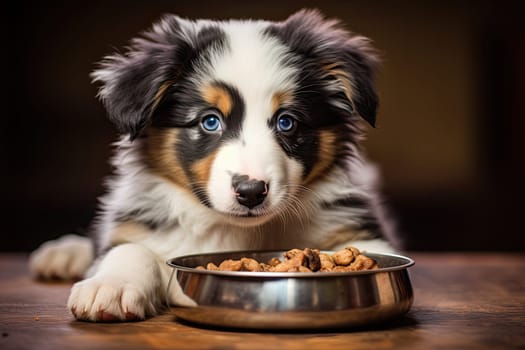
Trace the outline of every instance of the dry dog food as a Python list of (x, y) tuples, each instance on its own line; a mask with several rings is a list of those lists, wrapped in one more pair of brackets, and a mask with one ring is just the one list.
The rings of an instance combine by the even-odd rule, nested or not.
[(211, 262), (205, 266), (198, 266), (199, 269), (226, 271), (277, 272), (340, 272), (370, 270), (378, 268), (377, 263), (372, 259), (360, 253), (358, 249), (354, 247), (348, 247), (330, 255), (321, 252), (317, 249), (306, 248), (302, 250), (298, 249), (293, 249), (285, 252), (283, 261), (277, 258), (273, 258), (269, 261), (264, 263), (251, 258), (244, 257), (239, 260), (234, 260), (230, 259), (222, 261), (218, 266)]

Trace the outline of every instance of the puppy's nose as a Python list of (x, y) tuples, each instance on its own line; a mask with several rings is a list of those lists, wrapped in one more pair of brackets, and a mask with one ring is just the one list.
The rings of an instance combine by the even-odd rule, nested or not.
[(245, 175), (235, 175), (232, 179), (232, 186), (235, 192), (236, 198), (238, 203), (251, 209), (260, 204), (264, 201), (268, 193), (268, 184), (263, 181), (255, 179), (249, 179), (249, 176)]

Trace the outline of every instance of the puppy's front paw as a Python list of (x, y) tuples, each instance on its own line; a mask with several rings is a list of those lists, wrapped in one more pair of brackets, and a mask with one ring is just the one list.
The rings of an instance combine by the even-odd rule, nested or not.
[(49, 241), (44, 243), (30, 255), (29, 264), (30, 270), (34, 276), (42, 278), (79, 279), (84, 276), (85, 273), (94, 259), (94, 251), (92, 243), (90, 239), (76, 235), (67, 235), (55, 240)]
[(76, 283), (73, 287), (67, 305), (75, 317), (80, 320), (111, 322), (114, 321), (132, 321), (145, 319), (145, 317), (155, 315), (161, 306), (161, 299), (155, 292), (153, 288), (133, 284), (117, 277), (109, 276), (96, 276)]

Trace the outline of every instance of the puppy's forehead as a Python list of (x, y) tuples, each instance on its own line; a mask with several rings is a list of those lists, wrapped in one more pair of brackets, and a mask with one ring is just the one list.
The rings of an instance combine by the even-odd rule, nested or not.
[(292, 91), (296, 85), (297, 68), (292, 64), (293, 58), (288, 48), (275, 37), (264, 32), (269, 23), (265, 22), (243, 22), (232, 21), (223, 24), (222, 28), (225, 34), (225, 49), (216, 52), (211, 55), (208, 73), (202, 80), (204, 87), (217, 81), (230, 85), (239, 91), (246, 103), (248, 108), (255, 104), (261, 104), (270, 105), (276, 94), (282, 94)]

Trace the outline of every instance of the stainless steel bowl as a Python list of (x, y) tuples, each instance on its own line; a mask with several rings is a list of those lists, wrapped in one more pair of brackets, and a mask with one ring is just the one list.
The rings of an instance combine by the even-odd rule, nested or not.
[(209, 261), (217, 264), (226, 259), (239, 259), (243, 257), (250, 257), (262, 262), (268, 261), (274, 257), (282, 258), (284, 251), (247, 251), (185, 256), (174, 258), (167, 262), (173, 269), (168, 289), (172, 288), (175, 280), (179, 283), (183, 293), (196, 304), (192, 307), (183, 307), (177, 306), (173, 308), (175, 315), (184, 320), (207, 325), (242, 328), (277, 329), (306, 329), (362, 326), (387, 321), (406, 313), (411, 307), (413, 300), (413, 292), (407, 268), (415, 264), (413, 260), (405, 256), (366, 253), (366, 255), (376, 260), (380, 268), (375, 270), (333, 273), (323, 272), (308, 273), (298, 272), (283, 273), (279, 272), (237, 272), (198, 270), (196, 266), (205, 266)]

